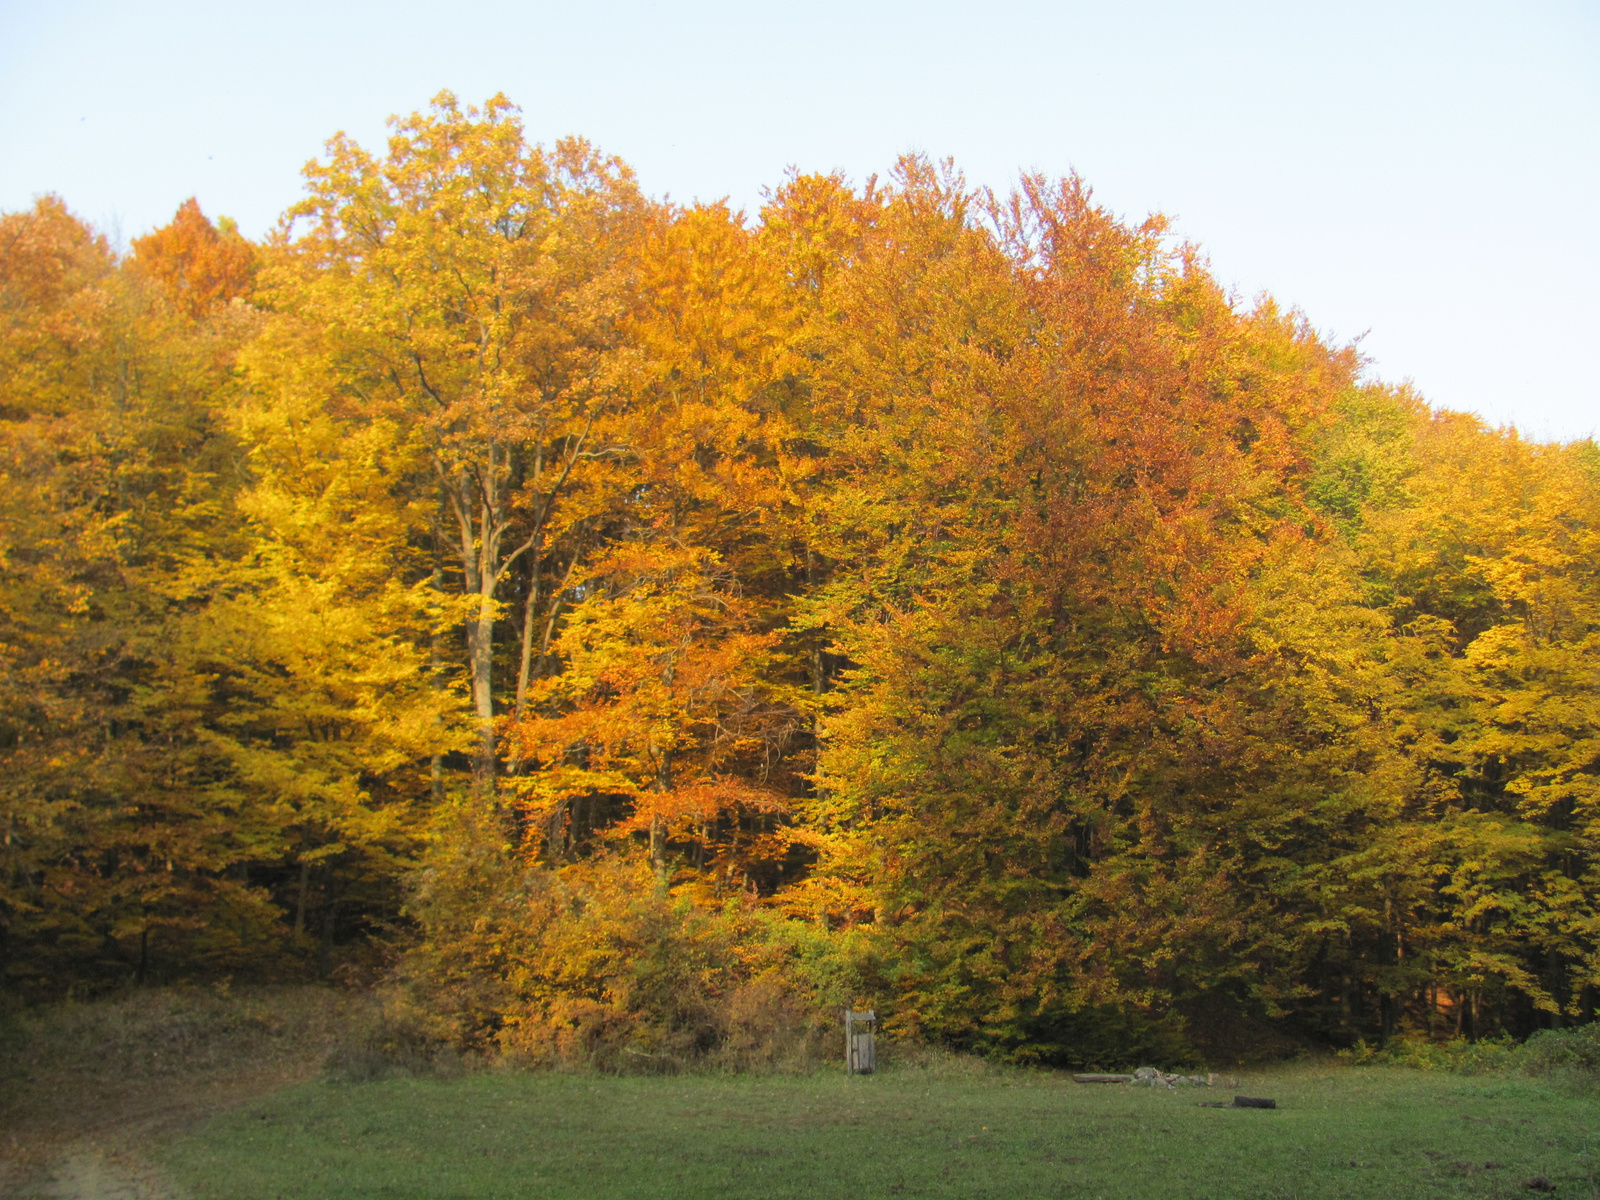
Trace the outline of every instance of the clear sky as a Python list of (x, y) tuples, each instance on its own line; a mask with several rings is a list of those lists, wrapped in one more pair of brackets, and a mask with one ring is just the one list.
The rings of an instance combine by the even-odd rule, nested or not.
[(634, 165), (647, 192), (680, 200), (725, 198), (752, 212), (789, 165), (865, 178), (909, 150), (954, 157), (971, 181), (1005, 189), (1022, 169), (1061, 174), (1076, 168), (1110, 207), (1129, 218), (1160, 210), (1209, 254), (1215, 274), (1246, 298), (1267, 289), (1339, 341), (1359, 337), (1378, 378), (1413, 381), (1429, 399), (1547, 439), (1590, 436), (1600, 422), (1600, 0), (1406, 0), (1294, 3), (1284, 0), (1163, 0), (958, 3), (564, 0), (351, 3), (260, 0), (0, 0), (0, 208), (14, 210), (56, 191), (82, 216), (125, 241), (166, 220), (188, 195), (259, 236), (299, 194), (299, 167), (338, 129), (377, 149), (388, 114), (420, 109), (443, 87), (474, 103), (502, 90), (520, 106), (535, 140), (577, 133)]

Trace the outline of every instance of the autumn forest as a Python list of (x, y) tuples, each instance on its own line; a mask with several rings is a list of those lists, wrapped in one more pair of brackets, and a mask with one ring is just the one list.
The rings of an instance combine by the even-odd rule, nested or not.
[(1159, 217), (1133, 225), (1104, 210), (1082, 180), (1025, 177), (1009, 196), (969, 187), (955, 167), (912, 157), (866, 183), (794, 172), (755, 215), (652, 201), (625, 165), (578, 140), (535, 146), (504, 99), (471, 108), (444, 94), (373, 153), (340, 136), (306, 172), (303, 198), (259, 244), (191, 202), (122, 253), (52, 196), (0, 222), (0, 990), (24, 1001), (175, 982), (318, 980), (394, 988), (433, 1038), (554, 1063), (777, 1055), (849, 1004), (876, 1007), (888, 1034), (1035, 1064), (1178, 1062), (1232, 1049), (1513, 1033), (1593, 1019), (1600, 996), (1600, 449), (1529, 441), (1370, 378), (1356, 347), (1329, 344), (1299, 312), (1229, 294)]

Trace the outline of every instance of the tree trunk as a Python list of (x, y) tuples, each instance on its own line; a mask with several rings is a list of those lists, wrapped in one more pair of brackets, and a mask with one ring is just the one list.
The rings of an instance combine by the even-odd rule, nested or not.
[(304, 932), (309, 870), (309, 864), (302, 858), (300, 868), (293, 932), (297, 939)]
[(479, 613), (468, 627), (468, 643), (474, 708), (478, 723), (478, 743), (474, 770), (475, 786), (481, 795), (492, 795), (495, 785), (496, 751), (492, 683), (494, 611), (492, 594), (480, 593)]
[(334, 860), (328, 859), (324, 874), (325, 884), (319, 944), (318, 975), (325, 978), (329, 973), (336, 929), (336, 914), (339, 901), (338, 877), (334, 867)]
[(540, 598), (540, 560), (530, 554), (528, 561), (528, 584), (524, 600), (518, 674), (514, 707), (519, 718), (525, 714), (527, 692), (531, 679), (534, 633), (536, 622), (536, 614)]
[(1546, 989), (1557, 1005), (1557, 1011), (1549, 1015), (1549, 1028), (1560, 1029), (1563, 1024), (1563, 1014), (1567, 1006), (1568, 996), (1562, 958), (1558, 951), (1553, 948), (1546, 949), (1545, 961)]
[[(540, 560), (534, 553), (529, 555), (529, 582), (524, 604), (518, 677), (513, 710), (519, 720), (526, 716), (528, 689), (535, 678), (534, 665), (535, 632), (539, 624), (536, 618), (541, 595), (539, 566)], [(551, 591), (549, 611), (538, 639), (539, 674), (542, 674), (553, 632), (553, 627), (561, 606), (561, 597), (570, 582), (582, 549), (581, 539), (576, 539), (566, 569)], [(514, 753), (508, 767), (508, 775), (520, 774), (522, 763), (520, 754)]]
[[(444, 766), (442, 753), (434, 753), (430, 760), (430, 796), (435, 803), (442, 801), (444, 794)], [(430, 667), (437, 687), (443, 668), (442, 635), (436, 627), (430, 637)], [(433, 590), (440, 595), (444, 594), (443, 571), (437, 560), (438, 547), (435, 546), (435, 564), (432, 573)], [(436, 727), (443, 724), (442, 714), (436, 721)]]

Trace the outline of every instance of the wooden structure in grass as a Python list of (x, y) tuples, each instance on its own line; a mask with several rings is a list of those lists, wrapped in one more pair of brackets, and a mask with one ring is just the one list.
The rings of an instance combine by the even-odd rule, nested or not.
[(875, 1073), (875, 1036), (876, 1018), (874, 1010), (858, 1011), (847, 1009), (844, 1015), (846, 1041), (847, 1075)]

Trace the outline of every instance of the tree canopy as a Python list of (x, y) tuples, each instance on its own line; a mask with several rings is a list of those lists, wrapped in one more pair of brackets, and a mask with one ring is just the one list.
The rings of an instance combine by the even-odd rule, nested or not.
[(0, 745), (8, 775), (0, 887), (0, 987), (28, 996), (179, 978), (392, 973), (451, 1038), (554, 1058), (690, 1052), (832, 1004), (875, 1004), (891, 1031), (1027, 1061), (1090, 1064), (1225, 1049), (1233, 1037), (1341, 1044), (1398, 1033), (1478, 1035), (1593, 1019), (1600, 973), (1600, 454), (1592, 443), (1537, 444), (1368, 377), (1362, 358), (1267, 298), (1241, 304), (1156, 217), (1134, 225), (1103, 209), (1083, 180), (1028, 177), (1002, 198), (916, 156), (859, 188), (836, 176), (791, 174), (756, 215), (648, 200), (625, 165), (576, 140), (538, 147), (501, 96), (476, 109), (445, 95), (395, 127), (381, 158), (340, 137), (306, 171), (306, 196), (259, 245), (191, 202), (122, 255), (53, 197), (0, 219)]

